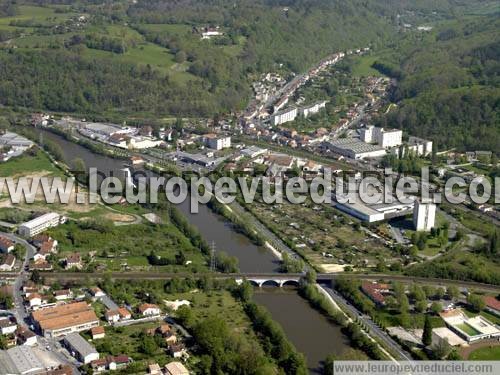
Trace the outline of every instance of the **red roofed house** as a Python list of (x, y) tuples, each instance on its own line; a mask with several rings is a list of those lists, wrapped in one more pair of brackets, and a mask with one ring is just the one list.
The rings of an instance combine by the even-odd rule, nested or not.
[(492, 296), (484, 296), (483, 299), (486, 305), (486, 310), (498, 316), (500, 316), (500, 300)]
[(131, 318), (131, 314), (127, 309), (123, 307), (119, 307), (117, 311), (118, 311), (121, 320), (127, 320)]
[(96, 326), (98, 327), (93, 327), (91, 330), (92, 339), (94, 340), (96, 339), (100, 339), (105, 337), (105, 328), (102, 326)]
[(145, 303), (147, 304), (143, 304), (138, 307), (139, 312), (144, 316), (153, 316), (162, 314), (160, 309), (157, 305), (153, 304), (149, 304)]
[(380, 284), (373, 282), (363, 282), (361, 288), (364, 293), (374, 302), (378, 305), (385, 305), (385, 298), (382, 293), (389, 293), (389, 286), (386, 284)]
[(6, 253), (10, 252), (14, 250), (14, 242), (7, 238), (3, 236), (0, 236), (0, 251)]

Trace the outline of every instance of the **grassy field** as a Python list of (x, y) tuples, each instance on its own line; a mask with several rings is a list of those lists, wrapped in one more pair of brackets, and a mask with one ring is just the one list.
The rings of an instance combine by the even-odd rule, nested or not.
[(371, 66), (378, 59), (378, 55), (367, 55), (353, 58), (354, 63), (352, 69), (352, 75), (360, 77), (374, 76), (378, 77), (385, 76)]
[(485, 347), (479, 348), (474, 351), (470, 354), (468, 359), (471, 360), (482, 360), (486, 361), (491, 360), (496, 360), (496, 361), (500, 360), (500, 346), (494, 346), (490, 347)]
[(62, 175), (62, 172), (52, 164), (48, 157), (42, 151), (38, 151), (34, 156), (26, 153), (18, 157), (13, 158), (4, 163), (0, 163), (0, 177), (4, 177), (25, 176), (34, 173), (54, 176), (55, 175)]

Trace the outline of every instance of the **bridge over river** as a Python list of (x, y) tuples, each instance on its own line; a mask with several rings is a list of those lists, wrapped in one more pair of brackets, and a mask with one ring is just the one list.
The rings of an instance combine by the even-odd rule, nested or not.
[[(305, 275), (302, 273), (230, 273), (226, 274), (216, 273), (201, 273), (197, 274), (187, 273), (136, 272), (109, 272), (97, 273), (75, 272), (47, 272), (40, 272), (40, 276), (47, 280), (70, 281), (75, 281), (87, 279), (102, 279), (107, 277), (118, 280), (123, 279), (130, 280), (134, 279), (151, 280), (167, 280), (177, 278), (182, 278), (193, 277), (198, 278), (206, 276), (221, 279), (234, 279), (240, 283), (245, 279), (257, 286), (276, 286), (281, 287), (291, 285), (298, 285), (300, 279)], [(348, 278), (368, 280), (375, 280), (398, 281), (405, 283), (416, 283), (426, 285), (441, 286), (445, 287), (450, 285), (454, 285), (458, 287), (497, 293), (500, 293), (500, 285), (496, 285), (467, 281), (447, 279), (418, 277), (401, 275), (379, 274), (357, 274), (335, 273), (319, 273), (317, 276), (317, 282), (326, 282), (333, 281), (340, 278)], [(15, 279), (19, 274), (12, 272), (1, 272), (0, 279)]]

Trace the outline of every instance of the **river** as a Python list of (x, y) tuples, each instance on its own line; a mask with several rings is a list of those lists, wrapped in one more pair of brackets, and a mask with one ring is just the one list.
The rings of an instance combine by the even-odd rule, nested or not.
[[(319, 373), (320, 362), (330, 353), (341, 354), (349, 347), (347, 339), (340, 331), (339, 327), (331, 323), (322, 315), (315, 310), (293, 290), (273, 288), (263, 288), (256, 291), (254, 297), (257, 303), (261, 304), (269, 310), (276, 321), (281, 324), (287, 336), (300, 352), (304, 353), (311, 373)], [(196, 226), (203, 237), (210, 243), (214, 241), (217, 250), (222, 250), (229, 254), (238, 258), (240, 271), (249, 273), (276, 272), (279, 262), (271, 252), (255, 245), (243, 235), (234, 231), (231, 224), (204, 205), (200, 206), (199, 213), (195, 214), (191, 213), (188, 200), (177, 206), (192, 225)], [(125, 160), (115, 159), (94, 153), (84, 147), (69, 141), (58, 135), (44, 130), (39, 130), (43, 135), (44, 139), (49, 139), (60, 145), (63, 152), (65, 162), (71, 165), (75, 157), (83, 160), (88, 168), (95, 167), (107, 175), (112, 171), (116, 173), (125, 166)]]

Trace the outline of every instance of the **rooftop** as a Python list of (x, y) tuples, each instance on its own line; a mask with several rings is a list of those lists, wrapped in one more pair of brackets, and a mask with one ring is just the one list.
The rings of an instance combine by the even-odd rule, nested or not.
[(65, 304), (39, 310), (32, 312), (33, 319), (38, 322), (38, 323), (42, 329), (57, 329), (69, 327), (79, 324), (92, 321), (98, 321), (98, 319), (91, 307), (85, 302), (77, 302), (75, 303)]
[(75, 332), (76, 333), (71, 333), (66, 336), (64, 340), (77, 352), (83, 357), (85, 357), (93, 353), (97, 352), (95, 348), (86, 341), (80, 334)]
[(30, 228), (31, 229), (35, 228), (49, 221), (59, 219), (60, 215), (54, 212), (50, 212), (22, 224), (21, 226)]

